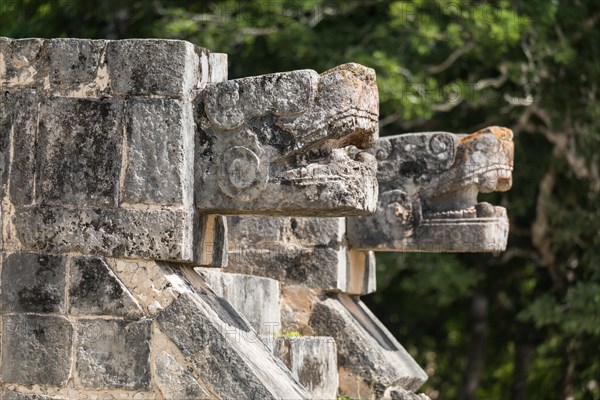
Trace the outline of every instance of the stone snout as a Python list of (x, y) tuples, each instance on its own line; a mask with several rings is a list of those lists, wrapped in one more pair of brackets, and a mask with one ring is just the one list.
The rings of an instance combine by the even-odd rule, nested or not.
[(348, 218), (348, 245), (355, 250), (449, 252), (497, 252), (505, 249), (508, 235), (508, 220), (505, 208), (477, 201), (478, 194), (509, 190), (512, 184), (514, 148), (511, 129), (499, 127), (489, 127), (469, 135), (438, 132), (408, 134), (381, 138), (375, 148), (371, 150), (378, 160), (379, 199), (377, 213), (366, 217)]
[(210, 213), (233, 214), (303, 215), (320, 216), (365, 215), (374, 211), (377, 197), (376, 166), (373, 157), (364, 153), (351, 159), (343, 149), (351, 144), (363, 149), (371, 147), (376, 142), (378, 131), (378, 94), (373, 70), (357, 64), (346, 64), (320, 74), (309, 69), (227, 81), (210, 86), (199, 95), (196, 106), (198, 132), (196, 147), (196, 207)]

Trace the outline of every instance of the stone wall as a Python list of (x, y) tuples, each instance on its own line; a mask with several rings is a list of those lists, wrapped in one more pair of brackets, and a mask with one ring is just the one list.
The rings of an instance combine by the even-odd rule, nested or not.
[(194, 157), (195, 125), (192, 103), (206, 85), (226, 79), (226, 57), (180, 41), (150, 40), (119, 41), (4, 39), (0, 39), (0, 83), (1, 91), (0, 126), (2, 195), (1, 314), (0, 397), (10, 399), (82, 399), (105, 398), (155, 399), (242, 398), (309, 398), (305, 390), (230, 304), (214, 294), (189, 266), (156, 262), (162, 260), (223, 264), (222, 252), (212, 247), (211, 258), (202, 253), (201, 236), (209, 237), (212, 244), (223, 247), (224, 228), (218, 217), (199, 214), (194, 204)]
[[(374, 251), (438, 251), (430, 244), (439, 241), (444, 251), (496, 251), (506, 246), (506, 210), (476, 202), (477, 192), (509, 189), (513, 139), (504, 128), (490, 128), (467, 137), (445, 133), (424, 133), (377, 140), (378, 101), (374, 70), (350, 63), (319, 74), (309, 69), (227, 81), (227, 58), (183, 41), (154, 40), (0, 39), (0, 355), (0, 399), (334, 399), (338, 396), (365, 399), (425, 399), (416, 393), (428, 376), (359, 298), (376, 290)], [(472, 238), (476, 247), (468, 247), (463, 238)], [(459, 230), (462, 240), (449, 235)]]

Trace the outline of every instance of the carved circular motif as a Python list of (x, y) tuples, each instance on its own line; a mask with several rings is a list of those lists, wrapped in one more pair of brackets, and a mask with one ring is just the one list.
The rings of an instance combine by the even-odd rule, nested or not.
[(375, 156), (377, 160), (384, 160), (388, 158), (391, 152), (392, 148), (392, 146), (390, 142), (386, 140), (380, 140), (378, 141), (377, 141), (374, 147), (372, 152)]
[(249, 160), (243, 158), (233, 159), (228, 168), (229, 180), (232, 186), (238, 189), (244, 189), (252, 185), (256, 178), (257, 173), (258, 163), (249, 162)]
[(407, 204), (401, 204), (398, 202), (394, 202), (387, 205), (385, 212), (385, 216), (388, 223), (392, 225), (401, 224), (407, 224), (412, 213), (411, 207)]
[(448, 152), (453, 145), (451, 138), (448, 135), (436, 134), (430, 140), (429, 146), (432, 153), (435, 154), (439, 154), (443, 153)]
[(221, 191), (230, 197), (243, 201), (248, 201), (255, 198), (264, 190), (268, 177), (268, 170), (266, 165), (262, 163), (258, 155), (248, 148), (241, 146), (237, 146), (229, 149), (223, 154), (219, 175), (218, 184)]

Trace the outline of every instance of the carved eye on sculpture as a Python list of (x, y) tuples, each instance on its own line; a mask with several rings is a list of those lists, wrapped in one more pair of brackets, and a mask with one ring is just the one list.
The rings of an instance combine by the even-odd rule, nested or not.
[(239, 87), (237, 83), (232, 81), (228, 81), (217, 85), (208, 87), (205, 91), (205, 111), (207, 116), (211, 123), (222, 129), (227, 130), (233, 129), (242, 125), (245, 119), (242, 109), (239, 105), (240, 100)]
[(218, 184), (221, 191), (230, 197), (243, 201), (248, 201), (256, 198), (265, 189), (268, 178), (268, 167), (266, 163), (262, 162), (259, 156), (251, 150), (242, 146), (236, 146), (227, 150), (223, 155), (218, 178)]
[(454, 143), (449, 135), (439, 134), (435, 134), (430, 140), (429, 146), (432, 153), (438, 156), (438, 158), (444, 159), (448, 158), (451, 153), (450, 149), (453, 147)]

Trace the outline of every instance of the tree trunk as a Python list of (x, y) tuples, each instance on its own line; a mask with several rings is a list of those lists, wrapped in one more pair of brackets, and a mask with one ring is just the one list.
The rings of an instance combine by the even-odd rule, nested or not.
[(527, 400), (527, 381), (531, 365), (535, 351), (535, 346), (530, 343), (516, 343), (514, 373), (511, 400)]
[(486, 321), (488, 306), (487, 298), (480, 294), (475, 294), (472, 300), (471, 309), (471, 327), (470, 340), (467, 352), (467, 365), (459, 398), (462, 400), (472, 400), (476, 399), (476, 393), (484, 365), (485, 356), (484, 352), (487, 333), (487, 325)]
[(572, 400), (574, 391), (573, 380), (574, 380), (577, 361), (577, 351), (578, 349), (576, 343), (569, 342), (566, 347), (566, 367), (563, 386), (564, 400)]

